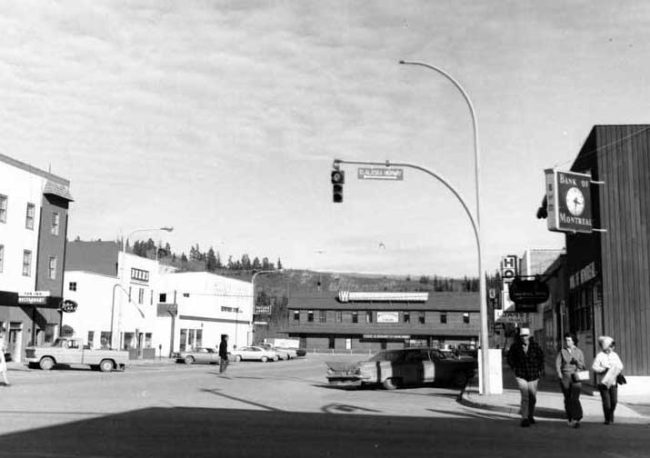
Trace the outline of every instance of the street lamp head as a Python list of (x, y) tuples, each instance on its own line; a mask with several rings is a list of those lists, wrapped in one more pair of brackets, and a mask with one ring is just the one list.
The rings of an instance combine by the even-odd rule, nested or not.
[(161, 227), (160, 230), (170, 232), (172, 232), (174, 228), (172, 227)]
[(405, 61), (403, 60), (401, 60), (400, 59), (399, 64), (405, 64)]

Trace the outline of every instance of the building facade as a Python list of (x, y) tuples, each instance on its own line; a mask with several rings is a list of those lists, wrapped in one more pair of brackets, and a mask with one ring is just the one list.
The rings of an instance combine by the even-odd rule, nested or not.
[(571, 167), (571, 171), (591, 175), (591, 203), (592, 225), (597, 230), (587, 233), (566, 233), (566, 255), (565, 264), (568, 287), (565, 297), (569, 328), (578, 335), (583, 349), (591, 359), (597, 351), (597, 337), (604, 334), (612, 336), (617, 344), (617, 350), (623, 361), (628, 384), (623, 388), (625, 392), (648, 391), (650, 379), (650, 188), (648, 184), (650, 175), (650, 125), (598, 125), (592, 129)]
[(61, 319), (59, 310), (63, 294), (63, 273), (65, 261), (69, 203), (73, 200), (69, 191), (70, 181), (0, 154), (0, 327), (6, 334), (5, 345), (13, 360), (22, 361), (25, 346), (53, 341), (59, 334)]
[(465, 344), (476, 346), (480, 329), (479, 297), (477, 293), (397, 292), (367, 292), (341, 291), (337, 293), (329, 292), (305, 292), (290, 295), (288, 307), (289, 312), (286, 334), (292, 338), (299, 338), (302, 347), (314, 350), (337, 351), (372, 351), (409, 346), (432, 346), (441, 347)]

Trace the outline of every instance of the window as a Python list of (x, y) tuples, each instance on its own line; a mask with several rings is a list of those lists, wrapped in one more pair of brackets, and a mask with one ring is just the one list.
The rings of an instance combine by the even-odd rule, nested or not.
[(296, 321), (300, 321), (300, 312), (301, 311), (295, 310), (293, 312), (293, 320)]
[(358, 323), (358, 313), (357, 311), (353, 311), (352, 314), (352, 323)]
[(51, 280), (55, 280), (56, 278), (57, 264), (57, 258), (55, 257), (49, 257), (48, 270), (48, 278)]
[(35, 209), (35, 205), (31, 203), (27, 203), (26, 216), (26, 228), (29, 229), (33, 230), (34, 229)]
[(183, 293), (183, 297), (189, 298), (190, 297), (190, 293)]
[(373, 321), (373, 315), (372, 311), (367, 311), (366, 314), (366, 323), (372, 323)]
[(58, 336), (58, 325), (56, 324), (52, 324), (48, 323), (46, 325), (44, 339), (44, 343), (53, 343), (54, 341)]
[(31, 276), (32, 251), (28, 250), (24, 250), (23, 253), (23, 262), (22, 275), (25, 276)]
[(100, 335), (100, 344), (102, 349), (107, 349), (111, 347), (111, 332), (107, 331), (102, 331)]
[(144, 292), (145, 292), (144, 288), (139, 288), (138, 297), (138, 302), (139, 304), (143, 304), (144, 300)]
[(165, 303), (167, 300), (166, 293), (160, 293), (159, 296), (159, 302), (161, 303)]
[(336, 321), (337, 323), (341, 323), (343, 320), (343, 318), (342, 311), (336, 311)]
[[(152, 333), (145, 333), (145, 348), (152, 348)], [(199, 340), (201, 340), (200, 337)]]
[(418, 320), (420, 324), (425, 324), (425, 313), (426, 312), (422, 311), (418, 313), (420, 314), (419, 315)]
[(59, 235), (60, 216), (58, 212), (54, 212), (52, 213), (52, 217), (51, 234), (54, 235)]
[(329, 341), (328, 346), (329, 349), (335, 349), (335, 338), (333, 337), (329, 337)]
[(128, 301), (131, 302), (132, 292), (132, 288), (133, 287), (129, 286), (128, 295)]
[(470, 323), (470, 314), (468, 313), (463, 313), (463, 322), (466, 323)]
[(75, 282), (69, 282), (69, 290), (72, 291), (77, 291), (77, 283)]
[(92, 349), (93, 347), (94, 349), (94, 331), (88, 331), (87, 342), (88, 347)]
[(406, 323), (410, 323), (410, 312), (403, 312), (403, 322)]
[(4, 272), (3, 271), (4, 259), (4, 245), (0, 245), (0, 273)]
[(6, 223), (7, 219), (7, 212), (8, 200), (7, 196), (3, 195), (0, 194), (0, 223)]
[(440, 323), (445, 324), (447, 323), (447, 314), (448, 313), (444, 312), (440, 314)]
[(319, 322), (321, 323), (325, 323), (326, 321), (326, 310), (320, 310), (319, 313)]
[(309, 322), (313, 322), (314, 320), (314, 312), (312, 311), (308, 311), (307, 321)]

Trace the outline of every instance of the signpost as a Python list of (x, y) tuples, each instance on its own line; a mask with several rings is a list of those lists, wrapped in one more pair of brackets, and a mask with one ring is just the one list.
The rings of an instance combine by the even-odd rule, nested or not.
[(358, 179), (369, 179), (380, 180), (399, 181), (403, 180), (404, 172), (402, 168), (382, 167), (359, 167), (358, 170)]

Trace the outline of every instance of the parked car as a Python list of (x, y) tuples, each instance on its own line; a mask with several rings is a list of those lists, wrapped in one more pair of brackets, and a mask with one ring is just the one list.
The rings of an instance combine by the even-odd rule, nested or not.
[(94, 370), (99, 370), (103, 372), (109, 372), (115, 370), (124, 370), (129, 357), (128, 351), (108, 350), (94, 350), (84, 346), (82, 339), (74, 338), (58, 338), (51, 345), (43, 346), (32, 346), (25, 348), (27, 367), (34, 368), (39, 368), (43, 370), (49, 370), (62, 365), (85, 365)]
[(259, 346), (267, 350), (276, 352), (280, 360), (288, 360), (297, 357), (295, 350), (291, 349), (283, 348), (279, 348), (274, 346), (270, 344), (260, 344)]
[(298, 357), (305, 357), (307, 353), (307, 350), (303, 348), (299, 348), (295, 350), (297, 351), (296, 352)]
[(274, 351), (265, 349), (259, 346), (248, 346), (237, 349), (231, 351), (232, 358), (236, 361), (249, 360), (258, 360), (263, 362), (272, 361), (277, 361), (279, 358), (278, 354)]
[(288, 359), (293, 359), (298, 357), (298, 349), (294, 348), (293, 348), (276, 347), (276, 351), (280, 351), (285, 352), (288, 354)]
[(188, 364), (200, 363), (205, 364), (218, 364), (220, 361), (220, 357), (216, 348), (202, 347), (197, 347), (197, 348), (176, 353), (172, 356), (176, 359), (176, 362)]
[(327, 378), (330, 384), (344, 386), (381, 385), (387, 389), (436, 383), (453, 385), (459, 387), (464, 387), (475, 375), (478, 365), (476, 360), (462, 359), (447, 356), (438, 349), (428, 348), (409, 348), (407, 349), (381, 351), (367, 361), (350, 364), (331, 362), (326, 363), (328, 367)]

